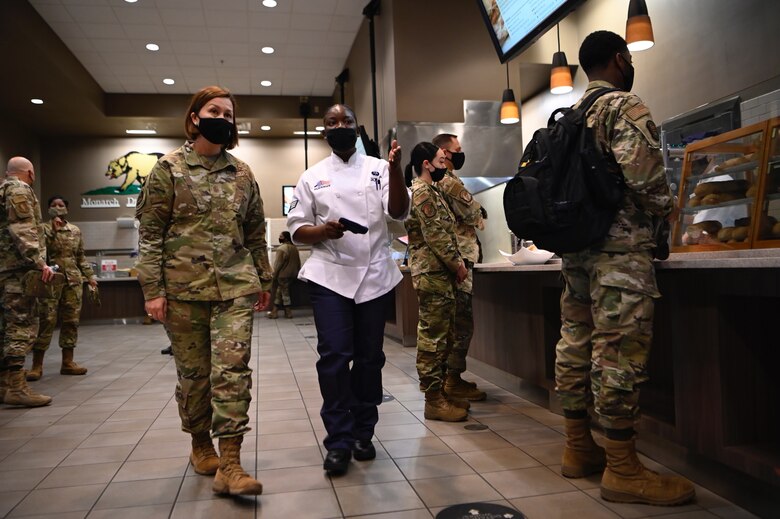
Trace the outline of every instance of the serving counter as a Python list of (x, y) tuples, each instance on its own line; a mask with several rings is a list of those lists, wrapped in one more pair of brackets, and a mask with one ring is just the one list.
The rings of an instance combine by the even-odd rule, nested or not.
[[(780, 250), (755, 250), (672, 254), (668, 260), (656, 263), (658, 284), (662, 297), (656, 304), (653, 347), (648, 367), (650, 380), (641, 387), (642, 437), (667, 440), (683, 454), (715, 461), (776, 488), (780, 486), (780, 340), (776, 320), (780, 315)], [(555, 346), (560, 338), (560, 298), (562, 286), (559, 262), (533, 266), (514, 266), (507, 262), (475, 266), (473, 295), (475, 332), (469, 354), (469, 369), (496, 384), (553, 409), (559, 409), (554, 393)], [(407, 292), (403, 284), (395, 294)], [(410, 328), (417, 323), (404, 323)]]
[(86, 283), (84, 287), (83, 302), (81, 316), (81, 322), (93, 320), (139, 318), (146, 317), (143, 294), (136, 277), (102, 277), (98, 278), (98, 284), (100, 299), (100, 306), (91, 301), (87, 294), (88, 289)]

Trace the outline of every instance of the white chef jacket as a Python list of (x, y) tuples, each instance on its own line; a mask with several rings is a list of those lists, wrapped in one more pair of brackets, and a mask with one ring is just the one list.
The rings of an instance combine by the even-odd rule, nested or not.
[[(304, 172), (296, 185), (287, 220), (288, 229), (293, 237), (300, 226), (319, 225), (344, 217), (369, 228), (364, 235), (347, 232), (339, 239), (328, 239), (312, 245), (312, 253), (299, 272), (299, 279), (315, 282), (359, 304), (372, 300), (392, 290), (403, 279), (399, 269), (391, 257), (389, 247), (389, 234), (387, 226), (389, 191), (389, 165), (387, 161), (355, 152), (346, 163), (333, 153)], [(402, 221), (408, 216), (408, 211), (397, 219)]]

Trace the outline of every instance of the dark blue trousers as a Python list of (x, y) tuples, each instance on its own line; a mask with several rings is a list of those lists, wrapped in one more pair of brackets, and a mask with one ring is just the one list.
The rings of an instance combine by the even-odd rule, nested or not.
[(323, 443), (327, 449), (351, 449), (355, 440), (370, 440), (373, 436), (375, 426), (378, 421), (378, 406), (382, 400), (382, 384), (381, 371), (385, 363), (385, 356), (382, 350), (387, 306), (391, 297), (391, 293), (361, 304), (356, 302), (313, 282), (308, 282), (318, 336), (318, 352), (320, 357), (316, 365), (320, 389), (323, 400), (321, 414), (327, 433)]

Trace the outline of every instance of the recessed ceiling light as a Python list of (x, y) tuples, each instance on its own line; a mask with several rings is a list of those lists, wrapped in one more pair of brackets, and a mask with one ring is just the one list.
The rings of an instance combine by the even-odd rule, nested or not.
[(250, 131), (248, 130), (238, 130), (238, 134), (241, 135), (245, 135), (250, 133)]
[(160, 46), (154, 43), (149, 43), (145, 46), (147, 50), (152, 51), (158, 51)]
[(303, 134), (312, 135), (319, 135), (320, 133), (321, 132), (315, 131), (306, 131), (308, 132), (300, 131), (294, 131), (294, 135), (305, 135)]
[(135, 135), (154, 135), (156, 134), (156, 130), (152, 129), (126, 129), (126, 134)]
[(128, 3), (135, 3), (138, 1), (136, 0), (124, 0)]
[(272, 47), (268, 46), (261, 48), (262, 53), (266, 54), (270, 54), (274, 53), (275, 49)]
[(163, 78), (163, 83), (167, 85), (171, 85), (175, 84), (175, 80), (174, 80), (170, 78), (165, 78), (164, 80)]
[(318, 126), (314, 128), (316, 129), (315, 130), (320, 132), (324, 130), (325, 129), (324, 126)]
[(30, 100), (32, 104), (40, 105), (43, 104), (43, 100), (38, 98), (33, 98)]
[(275, 0), (263, 0), (262, 3), (263, 6), (267, 7), (272, 8), (277, 6), (277, 1)]
[(271, 126), (267, 125), (262, 125), (261, 127), (260, 125), (260, 130), (265, 131), (269, 131), (271, 130)]
[(260, 82), (260, 85), (264, 87), (268, 87), (272, 86), (272, 82), (268, 80), (264, 80)]

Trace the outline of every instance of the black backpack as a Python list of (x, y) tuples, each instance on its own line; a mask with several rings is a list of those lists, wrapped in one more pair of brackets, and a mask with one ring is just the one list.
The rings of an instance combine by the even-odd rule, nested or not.
[[(603, 153), (596, 141), (593, 129), (586, 126), (586, 113), (599, 96), (619, 89), (603, 88), (592, 93), (576, 108), (559, 108), (550, 115), (547, 128), (538, 129), (525, 149), (517, 174), (506, 184), (503, 200), (506, 220), (509, 228), (518, 238), (532, 240), (537, 247), (560, 254), (580, 251), (603, 239), (609, 231), (623, 196), (625, 186), (621, 168), (611, 153)], [(556, 122), (555, 117), (559, 113), (563, 114)]]

